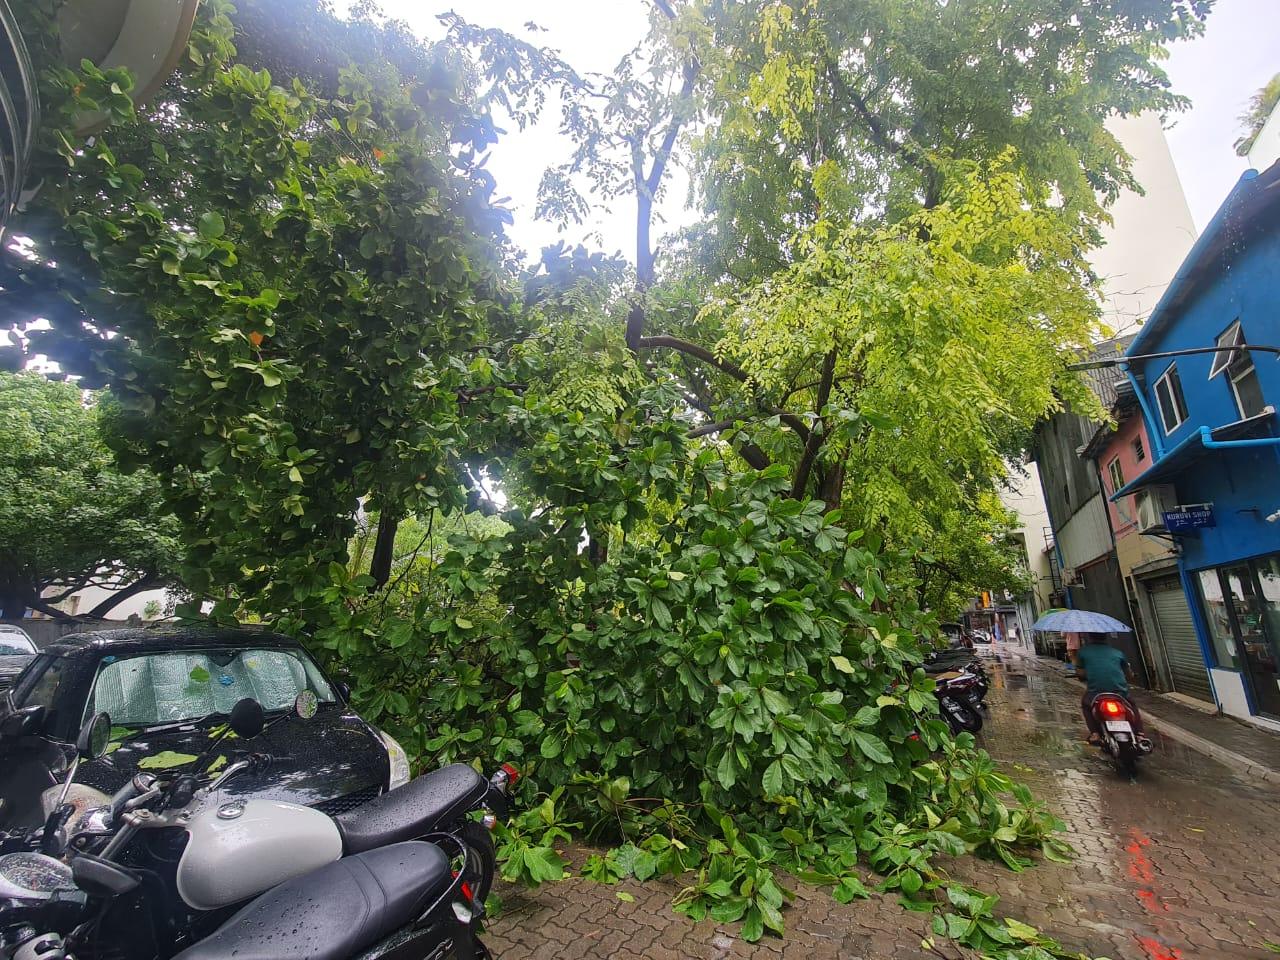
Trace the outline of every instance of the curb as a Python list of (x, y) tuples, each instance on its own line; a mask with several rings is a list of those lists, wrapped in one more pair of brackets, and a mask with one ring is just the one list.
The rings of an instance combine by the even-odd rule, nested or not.
[(1149, 702), (1141, 707), (1144, 716), (1156, 722), (1159, 730), (1193, 750), (1205, 755), (1231, 769), (1242, 776), (1271, 784), (1280, 784), (1280, 770), (1273, 769), (1249, 757), (1226, 748), (1189, 731), (1165, 719), (1150, 709)]

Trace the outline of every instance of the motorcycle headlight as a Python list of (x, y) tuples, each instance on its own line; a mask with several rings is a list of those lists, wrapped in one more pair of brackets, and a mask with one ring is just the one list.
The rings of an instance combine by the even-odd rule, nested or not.
[(407, 783), (411, 779), (410, 768), (407, 754), (398, 742), (388, 734), (382, 731), (377, 732), (388, 753), (390, 772), (389, 789), (394, 789)]

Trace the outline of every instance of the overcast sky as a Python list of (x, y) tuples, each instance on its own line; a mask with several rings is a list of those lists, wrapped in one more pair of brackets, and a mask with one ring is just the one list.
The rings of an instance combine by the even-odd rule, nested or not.
[[(1231, 147), (1239, 133), (1237, 118), (1249, 97), (1280, 69), (1280, 0), (1218, 0), (1203, 37), (1176, 45), (1166, 66), (1176, 90), (1194, 100), (1191, 111), (1171, 118), (1168, 140), (1196, 226), (1202, 229), (1247, 165)], [(422, 36), (437, 37), (441, 31), (434, 15), (451, 7), (479, 25), (499, 27), (557, 49), (581, 72), (607, 72), (647, 31), (648, 0), (470, 0), (450, 4), (439, 0), (380, 0), (387, 14), (404, 20)], [(511, 196), (516, 222), (510, 232), (514, 240), (530, 252), (558, 238), (555, 227), (533, 219), (536, 190), (543, 168), (566, 157), (568, 146), (559, 138), (554, 115), (534, 129), (509, 133), (494, 150), (489, 167), (497, 178), (500, 194)], [(589, 238), (588, 245), (633, 256), (631, 205), (624, 199), (616, 210), (598, 210), (592, 223), (563, 235), (570, 243)], [(662, 205), (668, 220), (683, 220), (684, 187), (677, 186)], [(533, 20), (547, 30), (534, 36), (525, 32), (524, 23)]]

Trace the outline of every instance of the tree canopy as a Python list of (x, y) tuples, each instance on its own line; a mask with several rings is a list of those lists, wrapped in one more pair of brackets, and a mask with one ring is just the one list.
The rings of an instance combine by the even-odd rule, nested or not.
[[(1032, 424), (1063, 401), (1087, 397), (1066, 366), (1098, 328), (1087, 254), (1117, 190), (1132, 185), (1126, 156), (1103, 126), (1108, 113), (1177, 109), (1158, 64), (1163, 43), (1198, 30), (1208, 2), (806, 0), (790, 3), (655, 2), (651, 32), (609, 77), (582, 77), (553, 53), (450, 15), (441, 45), (418, 45), (398, 27), (303, 8), (294, 51), (232, 26), (271, 16), (270, 3), (209, 0), (167, 95), (136, 112), (121, 72), (47, 70), (44, 190), (25, 223), (34, 259), (9, 260), (1, 291), (13, 314), (48, 318), (26, 341), (120, 398), (116, 444), (124, 461), (153, 463), (182, 526), (190, 585), (216, 600), (214, 618), (255, 617), (309, 637), (353, 687), (356, 703), (424, 763), (483, 754), (520, 759), (532, 808), (503, 830), (505, 872), (534, 883), (561, 875), (555, 842), (579, 828), (616, 844), (586, 867), (597, 879), (693, 873), (680, 909), (742, 924), (750, 939), (784, 926), (778, 866), (831, 886), (842, 899), (868, 894), (859, 863), (876, 870), (879, 886), (939, 912), (936, 928), (991, 956), (1041, 958), (1056, 945), (1028, 928), (995, 922), (992, 900), (953, 885), (930, 858), (975, 851), (1022, 869), (1031, 850), (1062, 856), (1056, 820), (964, 737), (948, 736), (920, 665), (939, 615), (1008, 564), (1007, 517), (994, 500), (1005, 466)], [(570, 219), (601, 199), (633, 196), (638, 211), (634, 265), (560, 245), (525, 265), (509, 250), (483, 153), (494, 140), (496, 108), (523, 122), (559, 93), (573, 155), (544, 178), (543, 212)], [(651, 207), (673, 162), (689, 167), (701, 216), (689, 230), (654, 244)], [(109, 104), (113, 124), (90, 142), (67, 135), (69, 115)], [(429, 559), (405, 556), (406, 536), (426, 522)], [(437, 518), (447, 518), (447, 547), (432, 536)], [(346, 37), (362, 62), (339, 63)]]
[(1243, 130), (1242, 134), (1236, 141), (1234, 145), (1237, 155), (1247, 157), (1263, 127), (1280, 102), (1280, 73), (1278, 73), (1251, 97), (1245, 110), (1238, 119)]
[(73, 384), (50, 381), (38, 373), (0, 374), (0, 490), (0, 616), (19, 619), (30, 609), (64, 617), (54, 605), (91, 585), (117, 591), (95, 608), (78, 613), (93, 617), (105, 616), (118, 603), (139, 592), (173, 583), (181, 556), (176, 519), (165, 511), (156, 476), (146, 470), (122, 473), (103, 438), (108, 397), (87, 397)]

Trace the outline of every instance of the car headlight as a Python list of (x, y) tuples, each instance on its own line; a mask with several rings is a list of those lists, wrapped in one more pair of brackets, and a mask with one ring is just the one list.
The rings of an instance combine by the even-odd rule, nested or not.
[(390, 735), (379, 730), (378, 734), (388, 753), (390, 772), (389, 789), (394, 789), (407, 783), (411, 778), (409, 761), (406, 753), (400, 744)]

